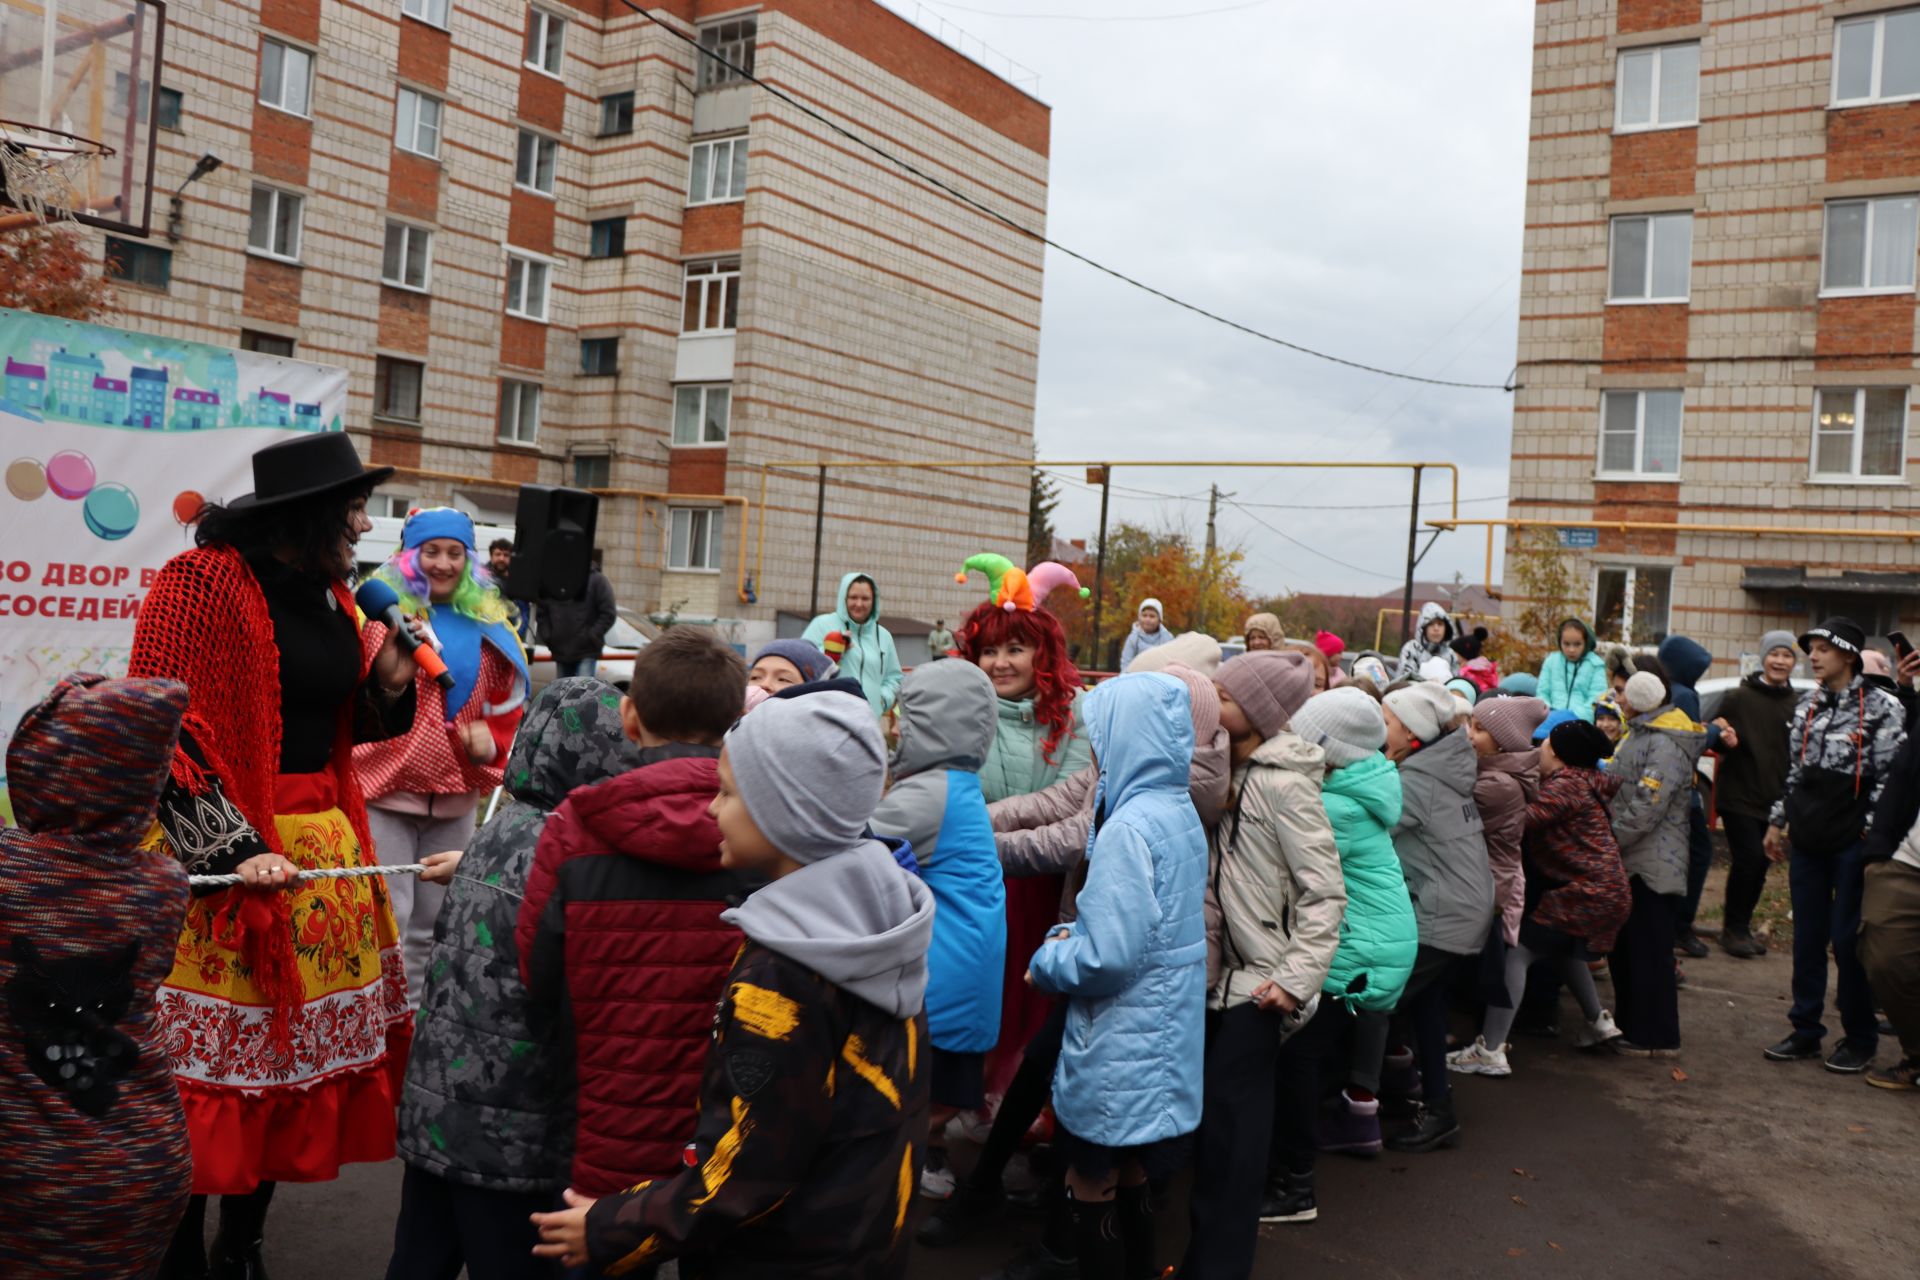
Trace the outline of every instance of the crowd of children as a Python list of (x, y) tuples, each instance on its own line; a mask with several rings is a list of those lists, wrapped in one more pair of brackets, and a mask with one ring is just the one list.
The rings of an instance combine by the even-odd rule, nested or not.
[[(1875, 1060), (1878, 992), (1907, 1055), (1872, 1082), (1909, 1090), (1920, 1083), (1919, 829), (1905, 722), (1920, 657), (1872, 676), (1864, 636), (1847, 620), (1763, 637), (1760, 665), (1703, 724), (1695, 685), (1711, 656), (1678, 636), (1652, 654), (1603, 655), (1590, 626), (1569, 618), (1538, 676), (1504, 679), (1439, 606), (1429, 606), (1398, 660), (1340, 661), (1340, 641), (1294, 648), (1264, 614), (1235, 658), (1206, 636), (1169, 634), (1158, 600), (1144, 603), (1128, 645), (1133, 669), (1085, 690), (1035, 572), (1002, 574), (956, 635), (954, 657), (901, 674), (867, 574), (843, 583), (832, 653), (806, 640), (773, 641), (748, 663), (703, 629), (675, 626), (640, 651), (626, 694), (586, 677), (554, 681), (515, 716), (514, 663), (487, 657), (484, 600), (467, 664), (478, 711), (395, 743), (383, 798), (446, 795), (469, 807), (474, 780), (497, 772), (505, 793), (461, 855), (434, 862), (446, 890), (428, 950), (409, 958), (419, 1001), (396, 1132), (405, 1171), (388, 1280), (642, 1275), (675, 1258), (700, 1277), (904, 1277), (914, 1243), (937, 1249), (980, 1234), (1004, 1210), (1008, 1162), (1030, 1136), (1043, 1138), (1044, 1233), (1001, 1276), (1162, 1276), (1155, 1218), (1171, 1179), (1192, 1170), (1183, 1278), (1249, 1276), (1261, 1223), (1312, 1222), (1319, 1153), (1429, 1152), (1461, 1140), (1450, 1076), (1511, 1074), (1510, 1031), (1539, 992), (1570, 991), (1581, 1013), (1575, 1043), (1635, 1058), (1681, 1051), (1678, 952), (1692, 954), (1707, 827), (1697, 771), (1712, 748), (1733, 861), (1722, 946), (1734, 957), (1765, 954), (1751, 921), (1769, 860), (1788, 860), (1797, 925), (1789, 1036), (1766, 1054), (1780, 1061), (1820, 1054), (1828, 945), (1840, 970), (1841, 1039), (1828, 1069), (1864, 1072)], [(0, 1132), (10, 1149), (81, 1162), (96, 1148), (119, 1150), (152, 1232), (93, 1240), (100, 1267), (153, 1275), (188, 1194), (183, 1130), (151, 1024), (156, 956), (99, 959), (87, 935), (47, 915), (48, 864), (135, 878), (144, 917), (185, 909), (177, 867), (142, 846), (185, 707), (184, 685), (74, 677), (29, 716), (8, 754), (20, 830), (0, 837), (0, 911), (40, 928), (33, 944), (15, 928), (0, 1022)], [(0, 1267), (36, 1276), (91, 1200), (46, 1207), (17, 1169), (0, 1177)], [(84, 769), (108, 709), (128, 727), (111, 822), (34, 800), (54, 751)], [(471, 531), (450, 519), (418, 531), (416, 596), (460, 610)], [(96, 995), (73, 1017), (40, 1018), (14, 995), (86, 979)], [(13, 1069), (18, 1043), (78, 1070)], [(445, 785), (405, 761), (430, 748)], [(1803, 653), (1817, 687), (1790, 683)]]

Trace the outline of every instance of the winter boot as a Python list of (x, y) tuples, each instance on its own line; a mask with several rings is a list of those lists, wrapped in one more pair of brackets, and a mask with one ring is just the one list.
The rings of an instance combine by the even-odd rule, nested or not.
[(1117, 1190), (1115, 1205), (1124, 1257), (1123, 1280), (1153, 1280), (1161, 1274), (1155, 1263), (1156, 1251), (1155, 1210), (1150, 1187), (1143, 1184), (1136, 1186), (1122, 1186)]
[(1422, 1103), (1411, 1127), (1386, 1140), (1387, 1147), (1398, 1152), (1421, 1153), (1456, 1144), (1460, 1131), (1450, 1094), (1445, 1100), (1432, 1103)]
[(1077, 1201), (1069, 1193), (1067, 1203), (1076, 1241), (1081, 1280), (1114, 1280), (1125, 1275), (1125, 1250), (1120, 1238), (1115, 1201)]
[(1316, 1127), (1316, 1146), (1320, 1151), (1366, 1157), (1377, 1155), (1382, 1149), (1382, 1137), (1379, 1118), (1380, 1104), (1378, 1100), (1357, 1101), (1343, 1090), (1330, 1106), (1321, 1110)]
[(1260, 1222), (1265, 1223), (1305, 1223), (1317, 1220), (1317, 1210), (1314, 1194), (1314, 1173), (1310, 1170), (1303, 1173), (1288, 1172), (1272, 1182), (1260, 1208)]

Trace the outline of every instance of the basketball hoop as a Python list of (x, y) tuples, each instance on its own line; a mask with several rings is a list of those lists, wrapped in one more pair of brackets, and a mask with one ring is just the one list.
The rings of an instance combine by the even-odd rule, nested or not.
[[(117, 154), (111, 146), (67, 131), (0, 118), (0, 205), (9, 205), (27, 219), (27, 226), (55, 221), (75, 222), (78, 211), (92, 212), (87, 192), (91, 168), (99, 161)], [(0, 216), (0, 231), (14, 224), (12, 220)]]

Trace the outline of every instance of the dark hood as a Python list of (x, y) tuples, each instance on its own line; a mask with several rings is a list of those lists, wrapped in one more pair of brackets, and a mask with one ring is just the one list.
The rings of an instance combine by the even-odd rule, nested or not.
[(174, 680), (145, 678), (112, 679), (89, 672), (68, 676), (23, 717), (7, 750), (6, 771), (16, 822), (24, 832), (135, 844), (145, 837), (155, 821), (159, 797), (166, 783), (189, 698), (187, 685)]
[(721, 871), (720, 833), (708, 811), (718, 791), (717, 759), (720, 748), (683, 747), (629, 772), (576, 792), (567, 799), (565, 810), (579, 827), (582, 848), (613, 851), (645, 862), (704, 873)]
[(1554, 644), (1557, 649), (1559, 639), (1567, 626), (1578, 626), (1585, 638), (1586, 647), (1582, 657), (1597, 652), (1598, 642), (1595, 633), (1586, 621), (1577, 617), (1568, 617), (1563, 619), (1554, 632)]
[(1691, 689), (1711, 666), (1712, 655), (1705, 647), (1685, 636), (1671, 635), (1658, 646), (1656, 656), (1675, 685)]
[(641, 764), (639, 748), (625, 737), (620, 718), (620, 691), (590, 676), (557, 680), (544, 688), (531, 704), (515, 736), (505, 771), (505, 785), (516, 799), (547, 811), (556, 808), (572, 791), (630, 771)]

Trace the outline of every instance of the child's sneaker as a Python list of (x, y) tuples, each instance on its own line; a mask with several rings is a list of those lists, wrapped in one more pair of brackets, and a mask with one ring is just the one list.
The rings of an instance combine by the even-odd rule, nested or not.
[(1263, 1223), (1296, 1223), (1313, 1222), (1318, 1218), (1314, 1192), (1314, 1174), (1310, 1171), (1302, 1174), (1289, 1172), (1271, 1183), (1261, 1205), (1259, 1219)]
[(956, 1184), (956, 1177), (946, 1149), (930, 1147), (927, 1151), (925, 1164), (920, 1178), (919, 1191), (921, 1196), (932, 1200), (945, 1201), (954, 1195)]
[(1344, 1089), (1331, 1106), (1322, 1110), (1316, 1124), (1316, 1146), (1319, 1151), (1360, 1156), (1376, 1156), (1383, 1148), (1379, 1116), (1381, 1104), (1376, 1100), (1356, 1101)]
[(1476, 1037), (1472, 1045), (1447, 1055), (1447, 1066), (1450, 1071), (1461, 1074), (1503, 1077), (1511, 1075), (1511, 1068), (1506, 1051), (1509, 1046), (1489, 1047), (1483, 1037)]
[(1575, 1041), (1576, 1047), (1583, 1049), (1599, 1048), (1622, 1035), (1609, 1011), (1603, 1010), (1596, 1019), (1588, 1023), (1576, 1034)]

